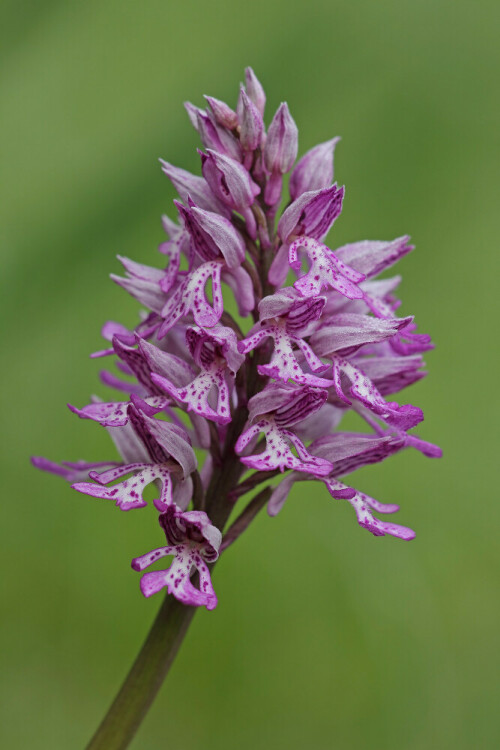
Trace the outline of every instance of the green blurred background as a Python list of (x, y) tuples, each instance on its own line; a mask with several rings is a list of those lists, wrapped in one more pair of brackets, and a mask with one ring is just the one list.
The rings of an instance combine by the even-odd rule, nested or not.
[(101, 347), (100, 324), (110, 318), (133, 324), (138, 306), (106, 278), (118, 269), (115, 253), (154, 264), (162, 211), (170, 211), (173, 193), (156, 160), (161, 156), (188, 169), (198, 170), (197, 142), (181, 103), (209, 93), (234, 105), (245, 65), (252, 65), (268, 92), (267, 122), (280, 100), (287, 100), (300, 129), (300, 151), (339, 133), (335, 176), (347, 189), (343, 215), (334, 228), (332, 243), (410, 233), (418, 250), (402, 261), (404, 314), (416, 313), (421, 332), (431, 332), (438, 348), (427, 356), (431, 376), (404, 395), (426, 411), (420, 435), (443, 446), (445, 458), (432, 462), (411, 451), (357, 474), (355, 485), (383, 501), (401, 503), (400, 522), (418, 530), (414, 543), (375, 538), (357, 526), (352, 510), (314, 485), (299, 485), (277, 519), (262, 515), (217, 568), (215, 583), (220, 603), (215, 613), (199, 612), (172, 671), (132, 747), (136, 750), (285, 748), (419, 750), (499, 747), (498, 509), (493, 476), (493, 445), (498, 432), (491, 397), (499, 370), (492, 357), (497, 329), (493, 313), (498, 252), (494, 225), (498, 209), (498, 111), (494, 106), (499, 67), (495, 3), (459, 0), (262, 2), (128, 2), (114, 0), (7, 2), (2, 3), (1, 162), (2, 301), (4, 329), (2, 465), (4, 581), (2, 595), (2, 748), (83, 748), (125, 674), (159, 606), (159, 599), (143, 600), (128, 561), (161, 541), (150, 511), (127, 514), (72, 492), (64, 482), (32, 470), (27, 457), (34, 452), (57, 460), (104, 459), (113, 454), (104, 430), (71, 416), (64, 403), (85, 404), (92, 392), (104, 393), (87, 353)]

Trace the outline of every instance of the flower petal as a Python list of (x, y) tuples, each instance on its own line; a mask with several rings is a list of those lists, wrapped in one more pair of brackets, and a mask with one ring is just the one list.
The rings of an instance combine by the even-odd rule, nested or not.
[(347, 244), (335, 250), (335, 254), (342, 260), (367, 277), (375, 276), (388, 268), (414, 249), (414, 246), (408, 244), (410, 237), (406, 235), (397, 238), (391, 241), (363, 241)]
[(77, 462), (64, 462), (58, 464), (43, 457), (33, 456), (30, 461), (34, 467), (43, 471), (54, 474), (61, 477), (71, 483), (88, 478), (90, 471), (97, 468), (103, 468), (112, 466), (116, 466), (116, 463), (108, 462), (87, 462), (82, 460)]
[[(172, 481), (170, 467), (160, 464), (132, 464), (107, 471), (99, 475), (95, 472), (90, 472), (90, 476), (97, 484), (82, 482), (73, 484), (72, 488), (82, 493), (93, 497), (114, 500), (117, 507), (125, 511), (135, 508), (145, 507), (147, 503), (142, 499), (142, 494), (145, 487), (155, 481), (159, 481), (161, 485), (161, 495), (153, 501), (156, 508), (163, 512), (172, 501)], [(109, 487), (103, 486), (122, 476), (130, 473), (134, 474), (130, 478)]]
[(295, 167), (290, 177), (289, 185), (289, 189), (292, 200), (296, 200), (301, 195), (305, 192), (313, 191), (326, 188), (332, 183), (334, 174), (333, 161), (334, 149), (340, 138), (337, 137), (320, 144), (309, 150), (299, 161)]
[(344, 313), (332, 317), (329, 322), (322, 325), (311, 337), (310, 342), (319, 356), (324, 357), (336, 352), (346, 350), (352, 351), (367, 343), (376, 343), (389, 339), (397, 333), (411, 321), (413, 317), (402, 318), (380, 319), (358, 314)]
[(332, 476), (339, 477), (352, 472), (364, 466), (382, 461), (389, 456), (406, 447), (405, 437), (397, 435), (387, 435), (380, 437), (371, 435), (341, 432), (337, 432), (331, 435), (326, 435), (313, 442), (310, 446), (315, 455), (328, 459), (333, 465)]
[(230, 217), (230, 211), (225, 204), (216, 197), (203, 177), (198, 177), (183, 169), (174, 166), (163, 160), (159, 160), (162, 166), (162, 170), (169, 178), (184, 204), (188, 206), (188, 195), (194, 201), (196, 205), (203, 209), (216, 212), (227, 217)]
[(415, 538), (415, 532), (409, 528), (377, 519), (371, 513), (370, 506), (380, 512), (391, 513), (397, 510), (399, 506), (389, 505), (385, 506), (365, 494), (352, 489), (335, 480), (327, 479), (325, 483), (332, 497), (344, 498), (354, 507), (359, 525), (368, 530), (375, 536), (391, 535), (404, 540), (410, 540)]

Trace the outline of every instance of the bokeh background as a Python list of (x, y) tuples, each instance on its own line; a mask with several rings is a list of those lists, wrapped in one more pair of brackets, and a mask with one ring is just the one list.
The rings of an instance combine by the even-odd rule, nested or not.
[(431, 375), (404, 395), (426, 411), (420, 435), (443, 446), (444, 459), (432, 462), (410, 451), (355, 476), (356, 486), (382, 500), (401, 503), (400, 522), (418, 530), (415, 542), (375, 538), (357, 526), (352, 510), (314, 485), (299, 485), (277, 519), (262, 515), (217, 568), (215, 582), (220, 604), (214, 613), (199, 612), (160, 696), (132, 745), (135, 750), (281, 749), (420, 750), (500, 747), (499, 694), (498, 512), (493, 453), (498, 430), (493, 401), (498, 372), (494, 283), (498, 276), (498, 109), (494, 108), (499, 69), (495, 3), (482, 0), (358, 1), (174, 2), (109, 0), (22, 2), (3, 1), (1, 14), (1, 192), (3, 365), (2, 372), (2, 522), (3, 536), (1, 718), (2, 747), (55, 750), (82, 747), (98, 723), (153, 620), (160, 600), (143, 600), (128, 560), (161, 540), (149, 511), (120, 514), (113, 506), (74, 494), (63, 481), (31, 470), (27, 456), (40, 453), (55, 460), (104, 459), (112, 454), (104, 429), (71, 416), (64, 403), (85, 404), (96, 389), (98, 365), (86, 356), (101, 345), (100, 326), (109, 317), (133, 324), (137, 305), (106, 277), (117, 270), (116, 252), (152, 264), (161, 239), (160, 214), (171, 210), (172, 189), (157, 165), (160, 156), (194, 171), (198, 169), (197, 140), (182, 106), (186, 98), (200, 105), (205, 92), (234, 104), (245, 65), (252, 65), (268, 92), (267, 122), (281, 100), (287, 100), (300, 129), (300, 152), (336, 134), (344, 136), (336, 152), (336, 178), (347, 187), (345, 207), (331, 239), (336, 244), (363, 238), (389, 239), (408, 231), (418, 250), (402, 261), (404, 314), (416, 313), (421, 332), (432, 332), (437, 348), (426, 357)]

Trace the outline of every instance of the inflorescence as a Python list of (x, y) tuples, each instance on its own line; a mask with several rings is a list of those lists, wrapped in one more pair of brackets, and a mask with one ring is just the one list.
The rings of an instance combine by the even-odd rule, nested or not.
[[(152, 483), (158, 494), (153, 502), (168, 544), (132, 560), (133, 570), (142, 571), (164, 556), (174, 556), (170, 568), (144, 573), (140, 583), (146, 597), (165, 588), (184, 604), (214, 608), (217, 603), (208, 566), (238, 537), (265, 503), (272, 517), (280, 511), (294, 482), (312, 479), (324, 484), (331, 497), (351, 503), (359, 524), (376, 536), (391, 535), (408, 540), (415, 536), (411, 529), (381, 520), (374, 515), (397, 512), (397, 505), (386, 505), (343, 483), (340, 478), (363, 466), (380, 461), (406, 447), (413, 447), (430, 457), (440, 456), (439, 448), (407, 433), (424, 418), (421, 409), (384, 398), (424, 377), (422, 353), (432, 347), (429, 336), (416, 333), (412, 317), (396, 317), (399, 303), (393, 294), (401, 278), (374, 278), (413, 249), (406, 235), (390, 241), (360, 241), (331, 250), (323, 241), (341, 212), (345, 188), (332, 184), (335, 138), (310, 149), (297, 163), (298, 130), (286, 103), (280, 105), (266, 132), (263, 120), (266, 96), (251, 67), (246, 70), (235, 111), (222, 101), (206, 96), (206, 110), (187, 103), (187, 113), (201, 140), (201, 177), (162, 161), (162, 168), (178, 193), (176, 221), (162, 217), (168, 239), (160, 245), (160, 269), (119, 257), (127, 275), (111, 277), (146, 309), (132, 332), (117, 322), (106, 322), (101, 333), (111, 345), (93, 357), (115, 356), (120, 376), (106, 370), (100, 374), (103, 384), (125, 394), (120, 401), (97, 400), (82, 408), (69, 407), (80, 417), (105, 425), (121, 457), (121, 461), (57, 463), (34, 457), (35, 466), (66, 478), (78, 492), (113, 501), (122, 511), (146, 507), (143, 490)], [(344, 432), (338, 429), (345, 411), (354, 410), (368, 426), (369, 432)], [(225, 533), (221, 534), (238, 499), (264, 485)], [(276, 223), (283, 196), (283, 176), (289, 173), (289, 200)]]

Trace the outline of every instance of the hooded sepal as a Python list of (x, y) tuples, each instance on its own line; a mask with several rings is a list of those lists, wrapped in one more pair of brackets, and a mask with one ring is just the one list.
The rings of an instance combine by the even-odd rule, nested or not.
[(238, 116), (225, 102), (210, 96), (205, 96), (205, 98), (210, 107), (216, 122), (223, 127), (233, 130), (238, 124)]
[(226, 204), (218, 199), (211, 190), (205, 179), (195, 175), (185, 170), (174, 166), (164, 160), (160, 160), (162, 166), (162, 170), (170, 180), (177, 191), (184, 204), (188, 206), (188, 196), (192, 199), (196, 205), (203, 209), (216, 212), (228, 217), (231, 213)]
[(273, 206), (281, 200), (282, 175), (286, 174), (292, 167), (296, 159), (298, 147), (298, 130), (286, 103), (282, 103), (278, 109), (269, 127), (263, 153), (265, 166), (270, 176), (265, 188), (264, 199), (268, 206)]
[(390, 241), (371, 241), (367, 240), (348, 244), (336, 249), (335, 253), (338, 257), (368, 278), (375, 276), (388, 268), (414, 249), (409, 243), (410, 237), (406, 235)]
[(190, 200), (190, 204), (187, 208), (174, 200), (190, 238), (191, 247), (203, 261), (211, 261), (223, 257), (229, 268), (238, 268), (245, 258), (245, 243), (238, 231), (229, 220), (217, 213), (206, 211), (197, 207)]
[(207, 153), (200, 152), (203, 174), (214, 195), (228, 207), (242, 214), (247, 223), (247, 230), (252, 238), (256, 238), (256, 223), (250, 208), (254, 202), (255, 198), (260, 192), (260, 188), (252, 179), (249, 173), (241, 163), (229, 157), (207, 148)]
[(295, 236), (305, 236), (322, 241), (341, 212), (344, 193), (344, 188), (335, 184), (330, 187), (323, 189), (304, 193), (298, 198), (284, 211), (278, 224), (278, 234), (284, 243), (290, 243)]
[(141, 264), (136, 263), (122, 256), (117, 256), (124, 267), (126, 272), (126, 277), (121, 277), (114, 274), (110, 274), (110, 278), (125, 290), (141, 304), (154, 312), (159, 313), (164, 305), (166, 297), (159, 284), (165, 275), (165, 271)]

